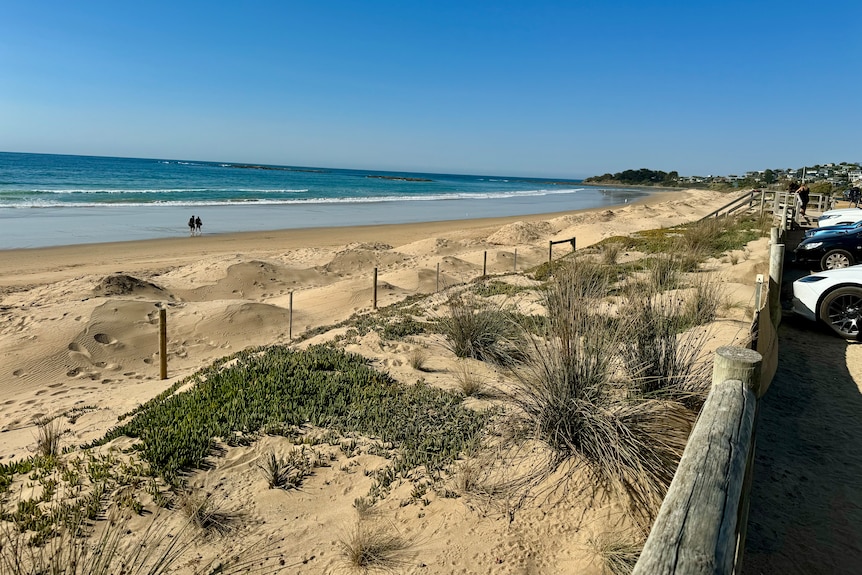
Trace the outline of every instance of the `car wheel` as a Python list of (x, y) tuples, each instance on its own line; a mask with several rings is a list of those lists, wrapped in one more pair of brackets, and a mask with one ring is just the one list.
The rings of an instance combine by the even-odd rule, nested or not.
[(847, 339), (854, 339), (859, 336), (860, 322), (860, 314), (862, 314), (862, 287), (852, 287), (848, 286), (837, 289), (827, 294), (822, 301), (819, 308), (819, 317), (824, 322), (838, 335)]
[(821, 266), (824, 270), (844, 268), (852, 265), (855, 263), (852, 254), (844, 250), (833, 250), (826, 253), (821, 260)]

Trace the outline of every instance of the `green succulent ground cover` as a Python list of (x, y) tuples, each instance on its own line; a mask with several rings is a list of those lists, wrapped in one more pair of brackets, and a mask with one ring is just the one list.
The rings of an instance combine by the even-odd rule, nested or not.
[(184, 470), (202, 467), (213, 452), (216, 437), (232, 445), (252, 442), (263, 430), (288, 429), (306, 425), (330, 429), (342, 434), (354, 433), (375, 438), (392, 445), (398, 452), (396, 468), (406, 470), (423, 464), (429, 471), (438, 470), (455, 460), (476, 438), (489, 415), (464, 408), (458, 395), (421, 384), (403, 386), (386, 375), (373, 370), (363, 357), (326, 346), (314, 346), (305, 351), (279, 347), (258, 348), (239, 353), (229, 365), (208, 371), (190, 391), (159, 398), (137, 413), (131, 421), (110, 431), (104, 441), (123, 435), (138, 438), (137, 448), (143, 459), (170, 482), (176, 482)]
[(534, 290), (536, 288), (529, 286), (520, 286), (497, 280), (483, 280), (478, 282), (472, 287), (471, 291), (481, 297), (490, 297), (498, 295), (513, 296), (517, 294)]
[(628, 236), (615, 236), (604, 239), (595, 246), (600, 246), (610, 243), (616, 243), (627, 249), (648, 253), (672, 253), (682, 247), (706, 256), (717, 257), (730, 250), (739, 249), (747, 243), (765, 235), (772, 221), (762, 220), (757, 215), (747, 215), (734, 218), (713, 219), (666, 228), (661, 228), (636, 232)]

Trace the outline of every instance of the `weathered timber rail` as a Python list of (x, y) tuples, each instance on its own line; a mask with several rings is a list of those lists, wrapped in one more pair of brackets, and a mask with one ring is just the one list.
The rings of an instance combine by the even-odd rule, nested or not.
[(667, 495), (662, 505), (633, 575), (678, 574), (731, 574), (742, 557), (754, 445), (757, 399), (760, 383), (761, 355), (755, 351), (740, 347), (727, 346), (718, 349), (714, 366), (712, 388), (689, 440)]
[(740, 573), (744, 552), (756, 440), (758, 401), (766, 392), (777, 368), (778, 355), (777, 328), (780, 321), (779, 297), (783, 267), (782, 227), (773, 228), (771, 236), (769, 282), (765, 286), (762, 276), (757, 279), (759, 288), (751, 330), (751, 349), (732, 346), (718, 348), (715, 357), (711, 390), (689, 439), (672, 482), (632, 575), (674, 574), (697, 575), (729, 575)]
[[(795, 194), (786, 191), (764, 190), (755, 189), (704, 216), (701, 220), (728, 216), (737, 212), (750, 211), (759, 206), (760, 216), (770, 205), (773, 216), (781, 218), (780, 222), (785, 222), (783, 229), (789, 229), (798, 216), (798, 200)], [(809, 207), (817, 211), (825, 211), (833, 208), (835, 201), (832, 196), (824, 194), (811, 194), (809, 203)]]

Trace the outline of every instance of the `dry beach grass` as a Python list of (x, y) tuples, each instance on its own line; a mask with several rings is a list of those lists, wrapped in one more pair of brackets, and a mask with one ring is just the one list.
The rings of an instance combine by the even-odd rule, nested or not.
[[(3, 294), (0, 352), (3, 356), (0, 459), (8, 485), (3, 485), (5, 522), (50, 537), (44, 524), (66, 518), (104, 534), (110, 508), (124, 515), (124, 534), (146, 534), (154, 515), (160, 529), (195, 535), (195, 546), (178, 549), (170, 568), (189, 573), (234, 566), (298, 573), (366, 572), (433, 573), (600, 573), (607, 568), (599, 548), (625, 549), (595, 541), (637, 542), (648, 525), (703, 394), (701, 362), (715, 347), (745, 340), (755, 270), (762, 270), (765, 239), (723, 255), (706, 253), (699, 227), (668, 235), (682, 242), (664, 252), (697, 254), (697, 259), (646, 255), (624, 239), (634, 233), (693, 221), (734, 198), (711, 191), (678, 191), (612, 210), (493, 220), (208, 237), (10, 252), (0, 262)], [(313, 392), (291, 399), (305, 414), (296, 421), (262, 418), (294, 388), (266, 387), (270, 402), (250, 395), (274, 368), (330, 393), (314, 409), (301, 402)], [(204, 441), (181, 462), (161, 455), (161, 446), (173, 429), (200, 430)], [(575, 266), (546, 267), (547, 241), (575, 237), (584, 254)], [(169, 380), (159, 381), (156, 330), (158, 305), (169, 309)], [(152, 400), (155, 435), (125, 415)], [(211, 404), (215, 419), (193, 419), (193, 400)], [(38, 433), (54, 434), (65, 453), (50, 455)], [(379, 269), (379, 310), (372, 311), (372, 269)], [(137, 434), (137, 440), (115, 432), (106, 443), (99, 440), (118, 424)], [(359, 398), (342, 395), (346, 380), (362, 391)], [(293, 302), (293, 344), (288, 335), (288, 303)], [(511, 274), (517, 249), (518, 270), (536, 268), (535, 274)], [(491, 279), (479, 280), (486, 253)], [(721, 276), (721, 293), (706, 279)], [(285, 346), (287, 353), (259, 346)], [(382, 406), (367, 400), (385, 396)]]

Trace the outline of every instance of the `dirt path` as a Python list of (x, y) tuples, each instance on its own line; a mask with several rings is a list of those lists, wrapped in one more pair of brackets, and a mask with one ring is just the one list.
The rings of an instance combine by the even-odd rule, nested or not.
[[(847, 342), (802, 319), (786, 315), (779, 330), (779, 367), (771, 386), (761, 403), (757, 432), (757, 449), (743, 572), (747, 575), (776, 574), (862, 574), (862, 343)], [(784, 281), (806, 273), (789, 268)]]

